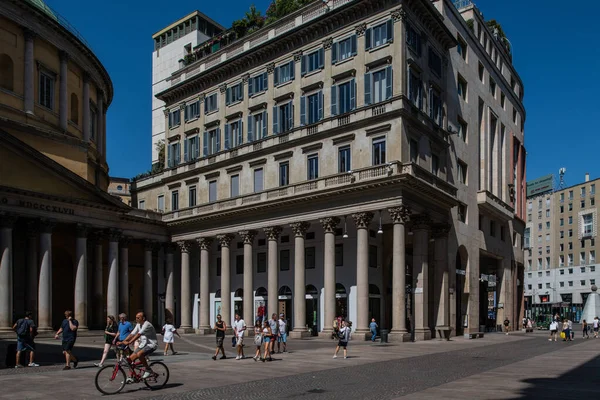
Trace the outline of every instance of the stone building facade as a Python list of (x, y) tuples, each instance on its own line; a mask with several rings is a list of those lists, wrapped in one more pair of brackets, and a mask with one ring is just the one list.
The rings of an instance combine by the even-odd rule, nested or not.
[[(439, 330), (459, 334), (491, 329), (507, 317), (514, 327), (522, 314), (524, 181), (525, 171), (523, 85), (512, 65), (509, 45), (490, 29), (475, 6), (469, 2), (411, 0), (403, 1), (344, 0), (314, 3), (172, 73), (169, 87), (156, 96), (165, 103), (166, 171), (137, 181), (132, 187), (133, 203), (161, 213), (178, 248), (171, 261), (177, 278), (165, 291), (167, 307), (180, 319), (182, 327), (208, 331), (217, 312), (228, 322), (236, 312), (253, 321), (265, 307), (267, 316), (282, 311), (289, 317), (294, 336), (330, 331), (334, 315), (342, 314), (353, 321), (356, 332), (365, 333), (372, 316), (398, 340), (429, 339)], [(174, 309), (176, 293), (183, 308), (192, 315)]]

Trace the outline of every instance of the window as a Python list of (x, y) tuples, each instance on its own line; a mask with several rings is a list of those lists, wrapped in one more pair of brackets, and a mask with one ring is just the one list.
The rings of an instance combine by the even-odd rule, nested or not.
[(559, 246), (559, 251), (562, 251), (560, 252), (564, 251), (564, 244), (561, 243)]
[(590, 199), (590, 204), (591, 206), (595, 206), (595, 199), (596, 198), (592, 197)]
[(586, 196), (586, 187), (581, 187), (580, 190), (580, 195), (582, 198)]
[(542, 285), (540, 282), (538, 285), (538, 289), (542, 289)]
[(184, 139), (184, 161), (189, 162), (195, 160), (199, 158), (199, 138), (198, 134), (193, 136), (189, 136)]
[(54, 101), (55, 75), (45, 71), (40, 71), (39, 76), (39, 104), (53, 111)]
[(568, 286), (571, 287), (573, 286), (573, 281), (568, 281)]
[(388, 99), (392, 98), (392, 66), (387, 66), (389, 67), (365, 74), (365, 105), (375, 104)]
[(393, 23), (391, 19), (383, 23), (369, 28), (365, 31), (365, 50), (369, 50), (383, 45), (391, 41), (393, 37)]
[(290, 268), (290, 250), (286, 249), (287, 250), (281, 250), (279, 256), (279, 263), (280, 271), (288, 271)]
[(139, 200), (138, 205), (138, 209), (143, 210), (145, 210), (145, 200)]
[(528, 284), (528, 290), (532, 290), (532, 285), (530, 284)]
[(461, 97), (465, 102), (467, 99), (467, 83), (465, 79), (459, 74), (458, 73), (457, 82), (457, 89), (459, 97)]
[(217, 153), (221, 150), (220, 143), (220, 128), (217, 127), (209, 131), (205, 131), (203, 135), (204, 135), (203, 140), (203, 153), (204, 157)]
[(295, 64), (293, 60), (279, 66), (274, 69), (274, 85), (277, 86), (290, 81), (294, 80)]
[(442, 126), (442, 103), (440, 93), (437, 89), (430, 88), (429, 103), (429, 115), (438, 126)]
[(301, 125), (308, 125), (316, 123), (323, 118), (323, 102), (324, 100), (322, 91), (320, 91), (308, 96), (302, 96), (300, 100), (301, 102)]
[(267, 270), (267, 254), (264, 252), (259, 252), (261, 253), (257, 253), (257, 273), (265, 273)]
[(344, 114), (353, 110), (356, 108), (356, 83), (354, 78), (349, 81), (338, 85), (332, 86), (331, 91), (331, 115), (339, 115)]
[(0, 57), (0, 87), (10, 91), (14, 91), (14, 64), (10, 56), (6, 54), (2, 54)]
[(431, 171), (435, 176), (439, 176), (440, 164), (439, 156), (435, 154), (432, 154), (431, 157), (431, 167), (432, 167)]
[(175, 211), (179, 209), (179, 201), (178, 190), (174, 190), (171, 194), (171, 207), (172, 211)]
[(569, 200), (573, 200), (573, 190), (570, 190), (568, 193), (568, 198)]
[(343, 146), (338, 149), (338, 173), (342, 173), (347, 172), (351, 170), (351, 151), (350, 146)]
[(529, 248), (531, 247), (530, 242), (530, 228), (526, 228), (524, 231), (524, 246), (525, 248)]
[(234, 104), (243, 100), (243, 84), (244, 83), (240, 82), (239, 83), (227, 88), (226, 91), (226, 105), (228, 106), (232, 104)]
[(386, 142), (385, 138), (377, 138), (373, 140), (372, 147), (372, 165), (378, 165), (386, 163)]
[(546, 210), (546, 216), (547, 218), (550, 217), (550, 210)]
[(568, 249), (571, 250), (573, 249), (573, 244), (574, 243), (570, 242), (568, 244)]
[(457, 50), (458, 54), (466, 61), (467, 53), (467, 45), (465, 41), (459, 36), (457, 34), (457, 43), (458, 41)]
[[(573, 265), (573, 255), (571, 252), (567, 257), (568, 265), (571, 266)], [(569, 274), (572, 274), (572, 268), (569, 268)]]
[(180, 148), (180, 144), (177, 140), (177, 142), (172, 142), (168, 144), (167, 149), (167, 166), (168, 168), (172, 168), (180, 164), (180, 152), (181, 154)]
[(574, 204), (570, 203), (568, 205), (568, 211), (572, 211), (573, 209), (573, 205)]
[(215, 180), (209, 182), (209, 202), (213, 202), (217, 201), (217, 181)]
[(236, 255), (235, 262), (235, 264), (236, 274), (240, 275), (244, 273), (244, 255), (242, 254), (240, 255)]
[(570, 229), (568, 231), (568, 237), (572, 237), (573, 235), (573, 231), (574, 230)]
[(564, 266), (564, 255), (560, 255), (559, 258), (559, 266), (562, 266), (560, 267)]
[(561, 282), (559, 283), (560, 287), (564, 287), (564, 282)]
[(184, 118), (186, 122), (197, 118), (200, 116), (200, 105), (199, 100), (190, 103), (186, 103), (184, 113)]
[(457, 210), (457, 212), (458, 220), (464, 223), (466, 223), (467, 207), (467, 206), (463, 204), (459, 204)]
[(502, 109), (505, 109), (505, 95), (502, 91), (501, 93), (500, 99), (501, 101), (501, 105)]
[(564, 206), (561, 205), (560, 208), (560, 213), (564, 213)]
[(157, 199), (157, 210), (160, 212), (164, 212), (165, 208), (165, 202), (164, 195), (159, 195)]
[(254, 170), (254, 191), (255, 193), (262, 192), (263, 190), (263, 170), (262, 168), (258, 168)]
[(247, 131), (248, 142), (252, 142), (259, 139), (267, 137), (267, 112), (263, 111), (262, 113), (253, 114), (248, 116), (248, 124)]
[(582, 236), (584, 237), (588, 237), (592, 235), (593, 233), (593, 213), (589, 213), (582, 216)]
[(413, 139), (409, 139), (409, 144), (410, 162), (415, 163), (416, 163), (419, 155), (419, 146), (417, 141)]
[(432, 72), (439, 77), (443, 76), (442, 75), (442, 62), (441, 58), (437, 53), (437, 52), (430, 47), (429, 49), (428, 56), (428, 65)]
[(239, 188), (239, 175), (235, 174), (237, 175), (232, 175), (230, 179), (230, 197), (236, 197), (240, 195)]
[(335, 247), (335, 265), (336, 267), (340, 267), (344, 265), (343, 256), (343, 244), (336, 244)]
[(285, 186), (289, 185), (289, 163), (287, 162), (283, 162), (279, 164), (279, 186)]
[(273, 107), (273, 134), (277, 134), (287, 132), (293, 128), (294, 109), (293, 105), (291, 101), (282, 104), (278, 104)]
[[(546, 257), (546, 268), (549, 269), (550, 267), (550, 257)], [(547, 271), (546, 274), (548, 276), (550, 275), (550, 271)]]
[(459, 159), (457, 162), (457, 174), (458, 182), (466, 185), (467, 183), (467, 165)]
[(590, 285), (595, 285), (595, 279), (590, 279)]
[(305, 250), (305, 269), (315, 269), (316, 265), (315, 251), (315, 247), (306, 247)]
[(546, 234), (546, 240), (547, 242), (550, 241), (550, 234)]
[(546, 288), (550, 288), (550, 283), (546, 283)]
[(482, 83), (484, 82), (484, 71), (485, 71), (484, 67), (480, 62), (478, 66), (478, 72), (479, 78)]
[(464, 141), (465, 143), (467, 140), (467, 130), (468, 126), (466, 122), (459, 118), (458, 123), (458, 137)]
[(590, 266), (590, 272), (595, 272), (595, 266)]
[(189, 207), (193, 207), (196, 206), (197, 202), (197, 189), (195, 185), (191, 186), (190, 186), (188, 190), (188, 197)]
[(240, 119), (235, 121), (225, 124), (224, 145), (224, 149), (226, 150), (240, 146), (243, 142), (243, 127), (242, 119)]
[(495, 221), (491, 220), (490, 223), (490, 235), (493, 237), (497, 236), (496, 235), (496, 226)]
[(573, 221), (573, 217), (571, 216), (569, 216), (568, 219), (568, 224), (571, 225)]
[(301, 75), (304, 76), (314, 71), (322, 69), (324, 66), (324, 50), (325, 49), (321, 48), (317, 50), (302, 56), (301, 63)]
[(341, 40), (332, 44), (332, 65), (338, 62), (352, 57), (357, 54), (357, 35), (353, 35), (349, 37)]
[(416, 52), (419, 57), (421, 54), (421, 36), (411, 25), (407, 24), (406, 25), (406, 37), (407, 37), (406, 41), (410, 49), (411, 49)]
[[(589, 259), (590, 263), (595, 263), (595, 250), (590, 250), (589, 255)], [(592, 266), (591, 268), (593, 268)], [(594, 272), (593, 270), (592, 272)]]
[[(584, 267), (580, 267), (580, 271), (581, 273), (585, 273), (586, 268)], [(583, 259), (585, 257), (582, 252)]]
[(265, 72), (260, 74), (250, 78), (249, 77), (248, 84), (249, 98), (256, 94), (264, 92), (268, 89), (268, 74), (269, 73)]
[(590, 195), (595, 195), (595, 184), (591, 184), (590, 189)]
[(580, 284), (581, 286), (585, 286), (586, 285), (586, 281), (584, 280), (580, 280)]
[(375, 245), (369, 245), (368, 255), (369, 267), (373, 268), (377, 268), (378, 264), (378, 247)]
[(409, 67), (408, 75), (408, 95), (409, 99), (419, 110), (422, 109), (422, 83), (419, 72), (413, 68)]
[(214, 94), (205, 97), (204, 104), (204, 110), (205, 114), (207, 114), (218, 110), (217, 96), (218, 94), (216, 93), (212, 93)]
[(318, 172), (318, 154), (308, 155), (307, 162), (308, 165), (307, 170), (307, 179), (310, 180), (317, 179), (319, 175)]
[(495, 81), (493, 80), (495, 79), (490, 78), (490, 92), (495, 99), (496, 95), (496, 88), (497, 86)]
[[(540, 258), (538, 258), (537, 263), (537, 267), (538, 269), (542, 269), (542, 259)], [(538, 277), (541, 277), (542, 273), (540, 272), (538, 272)]]
[(581, 200), (580, 204), (580, 208), (585, 208), (585, 200)]
[(546, 224), (546, 230), (550, 230), (550, 221), (547, 221)]
[(562, 218), (560, 218), (559, 223), (560, 226), (564, 226), (564, 219)]

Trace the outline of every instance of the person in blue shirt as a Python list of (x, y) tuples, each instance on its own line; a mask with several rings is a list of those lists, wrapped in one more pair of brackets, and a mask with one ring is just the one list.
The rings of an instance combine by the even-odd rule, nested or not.
[(66, 365), (62, 370), (67, 370), (71, 369), (70, 365), (71, 361), (73, 364), (73, 368), (76, 368), (79, 360), (72, 352), (75, 342), (77, 338), (78, 322), (73, 316), (73, 312), (69, 310), (64, 312), (65, 318), (62, 323), (60, 328), (55, 335), (55, 339), (58, 339), (62, 332), (62, 342), (63, 354), (65, 355)]
[[(118, 335), (118, 340), (115, 341), (123, 342), (130, 334), (133, 330), (133, 325), (127, 319), (127, 315), (124, 313), (119, 314)], [(119, 350), (119, 359), (123, 358), (122, 357), (122, 352), (123, 351)]]
[(371, 340), (373, 342), (375, 342), (377, 333), (378, 325), (376, 322), (375, 318), (372, 318), (372, 319), (369, 325), (370, 331), (372, 335)]

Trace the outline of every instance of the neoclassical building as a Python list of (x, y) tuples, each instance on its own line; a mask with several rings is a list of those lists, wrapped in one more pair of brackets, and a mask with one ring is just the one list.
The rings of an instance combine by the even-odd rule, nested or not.
[(511, 48), (496, 26), (491, 28), (471, 1), (427, 0), (320, 0), (236, 41), (226, 32), (191, 49), (182, 37), (186, 23), (170, 25), (156, 41), (180, 47), (180, 65), (156, 96), (165, 104), (165, 172), (138, 180), (132, 186), (132, 204), (160, 213), (178, 247), (170, 260), (175, 280), (165, 291), (166, 307), (177, 316), (182, 327), (208, 332), (218, 312), (229, 322), (237, 312), (250, 322), (264, 314), (285, 313), (296, 338), (315, 332), (329, 333), (334, 316), (345, 315), (358, 333), (366, 332), (373, 316), (382, 328), (390, 328), (393, 340), (426, 339), (449, 330), (455, 335), (494, 329), (507, 317), (515, 327), (522, 314), (523, 252), (525, 170), (523, 85), (512, 63)]
[(160, 309), (156, 294), (158, 290), (157, 267), (164, 251), (153, 251), (161, 243), (168, 243), (170, 238), (160, 216), (152, 212), (134, 210), (108, 193), (109, 180), (106, 159), (106, 112), (113, 98), (112, 82), (104, 67), (81, 36), (61, 17), (40, 0), (8, 0), (0, 4), (0, 189), (0, 331), (11, 331), (12, 324), (27, 310), (33, 311), (40, 331), (58, 329), (65, 310), (73, 309), (82, 329), (104, 326), (106, 315), (145, 308), (150, 315)]

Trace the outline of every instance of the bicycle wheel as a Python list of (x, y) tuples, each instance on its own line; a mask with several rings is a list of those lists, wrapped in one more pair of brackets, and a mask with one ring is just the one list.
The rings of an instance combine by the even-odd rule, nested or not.
[(124, 387), (126, 383), (126, 375), (123, 369), (119, 367), (111, 366), (105, 366), (98, 371), (95, 378), (95, 385), (98, 391), (104, 394), (109, 395), (115, 394), (121, 391)]
[(161, 362), (154, 362), (150, 364), (150, 368), (152, 369), (153, 373), (150, 377), (144, 380), (144, 383), (152, 390), (159, 389), (165, 386), (168, 381), (170, 375), (169, 370), (165, 364)]

